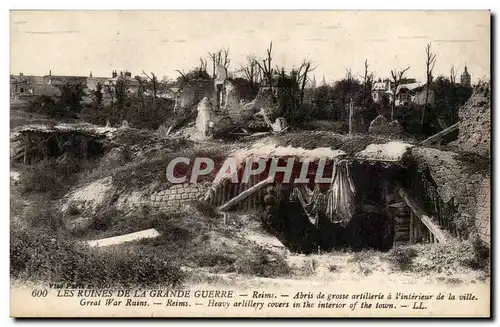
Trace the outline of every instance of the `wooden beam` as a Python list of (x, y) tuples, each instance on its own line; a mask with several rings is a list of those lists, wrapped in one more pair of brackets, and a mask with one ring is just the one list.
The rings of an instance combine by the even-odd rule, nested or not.
[(439, 118), (437, 120), (442, 129), (446, 129), (448, 127), (444, 121), (443, 119)]
[(273, 176), (271, 176), (266, 179), (262, 181), (248, 189), (242, 192), (227, 202), (223, 205), (219, 207), (219, 211), (226, 211), (232, 207), (234, 205), (240, 202), (249, 196), (250, 196), (269, 184), (273, 183)]
[(405, 202), (412, 210), (416, 217), (418, 217), (422, 222), (428, 229), (433, 236), (441, 243), (446, 244), (447, 240), (445, 235), (438, 225), (434, 224), (432, 217), (428, 216), (418, 205), (417, 203), (409, 194), (405, 189), (401, 188), (399, 191), (400, 195)]
[(403, 202), (395, 202), (397, 203), (393, 203), (389, 205), (388, 206), (388, 207), (395, 208), (400, 208), (404, 206), (406, 204)]
[(460, 123), (456, 123), (446, 128), (440, 132), (432, 136), (421, 142), (421, 145), (428, 145), (433, 143), (439, 140), (444, 136), (458, 129), (459, 126), (457, 125)]
[(173, 125), (171, 125), (168, 129), (166, 133), (166, 135), (169, 135), (173, 127)]

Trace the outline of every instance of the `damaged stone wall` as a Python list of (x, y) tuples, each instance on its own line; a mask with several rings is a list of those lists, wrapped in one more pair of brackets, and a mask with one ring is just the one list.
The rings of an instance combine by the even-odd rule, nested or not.
[(474, 86), (472, 95), (465, 105), (459, 109), (459, 133), (456, 145), (462, 150), (476, 153), (490, 158), (491, 121), (491, 109), (490, 86), (489, 82), (480, 82), (478, 85)]
[(443, 203), (451, 205), (456, 211), (460, 217), (459, 218), (468, 230), (468, 235), (462, 235), (466, 237), (472, 236), (476, 232), (483, 235), (483, 241), (489, 245), (489, 227), (490, 223), (489, 200), (489, 184), (490, 178), (489, 174), (470, 166), (470, 163), (461, 159), (459, 154), (448, 151), (443, 151), (431, 148), (416, 147), (412, 149), (412, 156), (414, 161), (420, 170), (428, 170), (433, 181), (436, 185), (436, 190)]
[(182, 109), (191, 107), (197, 104), (201, 100), (205, 97), (212, 98), (213, 89), (212, 80), (202, 80), (198, 81), (196, 80), (192, 80), (188, 84), (184, 86), (177, 97), (176, 104), (176, 109)]

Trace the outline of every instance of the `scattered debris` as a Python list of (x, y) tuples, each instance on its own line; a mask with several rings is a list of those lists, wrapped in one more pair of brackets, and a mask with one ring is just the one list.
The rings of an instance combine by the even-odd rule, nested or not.
[(404, 128), (402, 126), (399, 121), (396, 120), (389, 122), (383, 115), (379, 115), (371, 122), (368, 131), (371, 134), (385, 135), (404, 136), (405, 134)]
[(120, 128), (123, 129), (129, 128), (129, 123), (125, 120), (123, 120), (121, 124)]

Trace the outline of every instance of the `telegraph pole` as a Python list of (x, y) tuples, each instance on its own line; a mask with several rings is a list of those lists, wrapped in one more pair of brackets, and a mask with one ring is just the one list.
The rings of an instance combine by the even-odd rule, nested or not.
[(353, 121), (354, 117), (353, 104), (352, 97), (350, 98), (349, 109), (349, 134), (353, 134)]

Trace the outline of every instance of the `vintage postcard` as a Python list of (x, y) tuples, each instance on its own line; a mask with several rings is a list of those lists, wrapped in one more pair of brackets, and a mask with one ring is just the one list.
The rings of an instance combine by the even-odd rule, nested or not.
[(10, 11), (10, 292), (12, 317), (490, 317), (491, 116), (490, 59), (491, 12), (486, 11)]

